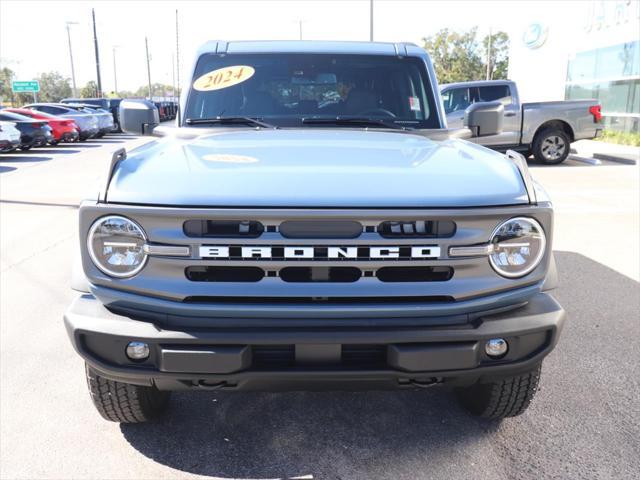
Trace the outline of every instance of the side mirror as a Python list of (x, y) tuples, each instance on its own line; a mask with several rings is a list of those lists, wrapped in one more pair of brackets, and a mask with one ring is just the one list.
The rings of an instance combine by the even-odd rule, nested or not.
[(119, 114), (121, 127), (124, 132), (140, 135), (151, 135), (154, 128), (159, 125), (159, 114), (157, 109), (152, 102), (145, 100), (124, 99), (120, 102), (119, 109)]
[(479, 102), (471, 105), (465, 110), (464, 117), (464, 126), (470, 129), (473, 137), (480, 137), (501, 134), (503, 127), (504, 107), (501, 102)]

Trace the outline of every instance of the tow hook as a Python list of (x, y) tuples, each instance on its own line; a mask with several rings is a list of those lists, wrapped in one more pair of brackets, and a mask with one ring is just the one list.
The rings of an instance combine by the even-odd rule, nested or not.
[(193, 386), (203, 390), (218, 390), (230, 385), (225, 381), (214, 383), (210, 383), (205, 380), (193, 380)]
[(424, 389), (436, 386), (442, 383), (442, 378), (429, 378), (431, 379), (420, 380), (412, 379), (408, 379), (407, 383), (412, 386)]

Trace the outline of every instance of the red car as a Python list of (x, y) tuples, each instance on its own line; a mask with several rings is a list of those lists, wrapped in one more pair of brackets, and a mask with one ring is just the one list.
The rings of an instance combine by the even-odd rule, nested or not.
[(79, 136), (79, 128), (76, 123), (72, 120), (62, 118), (43, 112), (29, 109), (19, 108), (7, 108), (3, 111), (11, 112), (30, 117), (35, 119), (47, 121), (52, 130), (53, 139), (50, 143), (54, 146), (61, 141), (68, 142), (74, 142), (78, 140)]

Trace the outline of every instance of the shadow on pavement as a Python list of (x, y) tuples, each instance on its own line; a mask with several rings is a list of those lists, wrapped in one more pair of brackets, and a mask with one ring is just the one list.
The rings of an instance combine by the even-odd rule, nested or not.
[(311, 478), (477, 478), (481, 477), (510, 478), (621, 478), (638, 471), (639, 421), (628, 401), (639, 396), (637, 343), (629, 340), (638, 336), (639, 283), (577, 253), (555, 252), (562, 285), (554, 293), (570, 315), (557, 347), (544, 364), (541, 387), (527, 413), (500, 423), (480, 421), (464, 412), (447, 389), (387, 392), (302, 392), (276, 393), (186, 392), (174, 394), (167, 415), (157, 423), (119, 426), (125, 439), (143, 455), (179, 471), (219, 477), (284, 478), (307, 475)]
[[(5, 161), (13, 163), (32, 162), (40, 162), (52, 160), (53, 157), (38, 156), (32, 155), (27, 152), (20, 155), (4, 155), (0, 156), (0, 163)], [(46, 151), (42, 153), (47, 153)]]
[(15, 167), (0, 165), (0, 173), (4, 173), (9, 172), (17, 169)]

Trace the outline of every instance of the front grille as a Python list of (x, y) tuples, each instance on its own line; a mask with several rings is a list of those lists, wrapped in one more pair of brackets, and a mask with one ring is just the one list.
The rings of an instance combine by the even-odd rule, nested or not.
[(137, 301), (132, 295), (182, 302), (183, 312), (206, 310), (212, 317), (297, 318), (298, 312), (314, 312), (313, 319), (330, 318), (348, 311), (344, 318), (419, 317), (430, 309), (430, 305), (443, 314), (482, 308), (484, 299), (500, 292), (514, 292), (514, 298), (527, 295), (523, 288), (536, 285), (544, 279), (548, 258), (537, 269), (521, 279), (507, 279), (496, 274), (486, 256), (449, 257), (451, 247), (487, 244), (496, 227), (506, 219), (519, 216), (532, 216), (550, 233), (552, 224), (552, 209), (546, 205), (440, 209), (418, 208), (284, 208), (162, 207), (109, 204), (83, 204), (80, 210), (80, 223), (83, 237), (97, 219), (105, 215), (123, 215), (137, 222), (147, 234), (151, 245), (188, 247), (189, 255), (184, 257), (150, 254), (145, 266), (136, 276), (123, 280), (108, 279), (92, 264), (83, 250), (85, 273), (96, 290), (105, 289), (104, 297), (115, 303), (129, 302), (144, 307), (148, 301)]

